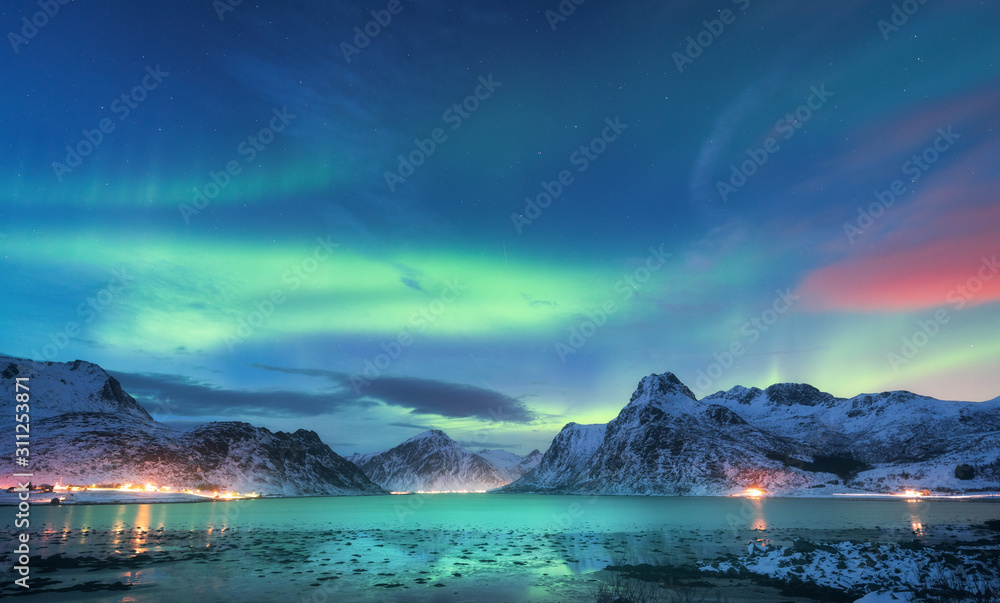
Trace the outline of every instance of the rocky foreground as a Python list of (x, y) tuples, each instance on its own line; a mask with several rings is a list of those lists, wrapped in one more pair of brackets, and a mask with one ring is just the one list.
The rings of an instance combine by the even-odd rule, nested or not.
[(951, 545), (926, 546), (918, 542), (906, 543), (864, 543), (846, 542), (826, 544), (797, 539), (792, 546), (749, 544), (748, 555), (734, 559), (703, 564), (700, 569), (707, 573), (734, 577), (756, 575), (774, 579), (791, 584), (809, 583), (853, 596), (889, 591), (900, 597), (907, 593), (912, 598), (943, 594), (948, 591), (963, 593), (973, 596), (991, 591), (1000, 595), (1000, 543), (984, 541)]
[(872, 532), (869, 539), (834, 540), (798, 538), (778, 544), (766, 539), (749, 540), (744, 555), (730, 554), (677, 564), (620, 564), (607, 566), (596, 594), (599, 602), (622, 600), (665, 601), (725, 601), (734, 602), (763, 600), (877, 603), (885, 601), (977, 603), (995, 603), (1000, 600), (1000, 520), (991, 520), (977, 526), (953, 526), (932, 537), (900, 541), (884, 541), (894, 538), (893, 531)]

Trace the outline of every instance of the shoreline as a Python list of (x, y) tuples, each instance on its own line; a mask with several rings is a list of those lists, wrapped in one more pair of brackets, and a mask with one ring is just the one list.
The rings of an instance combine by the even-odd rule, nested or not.
[[(250, 500), (277, 500), (311, 498), (390, 496), (405, 496), (401, 494), (320, 494), (298, 495), (272, 495), (252, 497), (216, 497), (178, 492), (105, 491), (93, 492), (73, 492), (73, 499), (66, 498), (55, 504), (50, 500), (66, 496), (61, 493), (32, 493), (27, 503), (37, 507), (85, 506), (96, 505), (224, 503), (229, 503)], [(1000, 503), (1000, 493), (991, 493), (910, 496), (886, 493), (840, 493), (821, 495), (781, 495), (759, 496), (733, 495), (671, 496), (618, 494), (608, 495), (570, 494), (547, 492), (530, 493), (526, 492), (517, 495), (546, 496), (580, 496), (663, 498), (732, 498), (758, 501), (768, 499), (803, 500), (839, 500), (910, 501), (991, 502)], [(0, 507), (16, 507), (20, 501), (18, 494), (0, 491)], [(434, 494), (424, 493), (405, 494), (406, 496), (472, 495), (492, 493), (443, 492)]]

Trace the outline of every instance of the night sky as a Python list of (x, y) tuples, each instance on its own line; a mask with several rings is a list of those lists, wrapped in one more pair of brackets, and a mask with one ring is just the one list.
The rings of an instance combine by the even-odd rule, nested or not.
[(0, 352), (40, 360), (91, 360), (112, 372), (157, 418), (181, 426), (212, 420), (243, 420), (277, 430), (313, 429), (340, 454), (386, 449), (426, 429), (439, 428), (472, 447), (543, 448), (566, 422), (605, 422), (615, 417), (643, 375), (672, 371), (700, 396), (731, 387), (803, 381), (841, 397), (900, 388), (945, 399), (984, 400), (1000, 396), (1000, 127), (1000, 4), (985, 1), (812, 3), (760, 0), (663, 2), (369, 2), (192, 0), (150, 3), (9, 0), (0, 11), (7, 44), (2, 49), (0, 211)]

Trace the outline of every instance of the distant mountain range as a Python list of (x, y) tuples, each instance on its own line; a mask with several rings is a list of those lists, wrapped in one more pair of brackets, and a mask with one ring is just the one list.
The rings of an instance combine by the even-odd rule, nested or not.
[(348, 460), (354, 463), (375, 483), (389, 491), (428, 492), (482, 491), (501, 487), (519, 478), (538, 464), (542, 455), (536, 449), (523, 458), (513, 453), (502, 450), (481, 450), (477, 453), (470, 452), (439, 430), (430, 430), (409, 439), (393, 448), (380, 453), (348, 456)]
[[(588, 494), (682, 495), (731, 495), (755, 486), (773, 495), (822, 495), (852, 491), (895, 492), (913, 488), (944, 492), (1000, 491), (1000, 398), (980, 403), (944, 401), (900, 391), (837, 398), (805, 384), (777, 384), (764, 389), (737, 387), (698, 399), (673, 373), (645, 376), (617, 418), (605, 425), (566, 424), (543, 455), (536, 450), (524, 457), (502, 450), (467, 450), (440, 430), (426, 431), (384, 452), (340, 457), (312, 431), (274, 432), (242, 422), (210, 423), (180, 432), (156, 421), (99, 366), (78, 360), (71, 363), (35, 362), (0, 355), (0, 388), (14, 393), (16, 377), (30, 377), (30, 466), (34, 483), (150, 483), (188, 488), (214, 484), (224, 489), (282, 495), (377, 494), (390, 491), (479, 491)], [(0, 457), (14, 459), (14, 437), (0, 439)], [(13, 413), (1, 421), (14, 434)], [(7, 470), (0, 478), (0, 485), (14, 485)]]
[[(35, 362), (0, 355), (0, 388), (13, 396), (16, 377), (29, 377), (30, 456), (28, 469), (35, 484), (149, 483), (184, 488), (212, 485), (228, 490), (290, 496), (307, 495), (379, 494), (384, 491), (368, 479), (357, 467), (332, 451), (314, 432), (301, 429), (293, 433), (274, 432), (242, 422), (213, 422), (182, 432), (157, 422), (99, 366), (78, 360), (71, 363)], [(14, 437), (0, 438), (0, 458), (14, 458)], [(2, 421), (8, 434), (14, 434), (13, 406)], [(4, 471), (0, 479), (10, 484), (12, 471)]]
[(618, 417), (606, 425), (566, 424), (534, 470), (498, 491), (591, 494), (692, 495), (730, 495), (754, 486), (773, 494), (800, 495), (855, 491), (896, 492), (906, 489), (928, 489), (940, 492), (998, 490), (1000, 486), (1000, 398), (980, 403), (944, 401), (900, 391), (837, 398), (805, 384), (777, 384), (764, 389), (739, 387), (698, 399), (674, 374), (645, 376)]

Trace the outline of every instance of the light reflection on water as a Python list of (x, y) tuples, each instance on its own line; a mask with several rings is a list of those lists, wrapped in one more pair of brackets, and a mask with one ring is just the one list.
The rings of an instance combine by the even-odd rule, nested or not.
[[(924, 536), (928, 525), (968, 522), (970, 513), (981, 521), (995, 517), (997, 506), (990, 503), (927, 501), (760, 499), (474, 495), (431, 495), (415, 497), (355, 497), (248, 501), (238, 508), (231, 503), (108, 505), (33, 509), (33, 519), (44, 524), (43, 543), (69, 550), (75, 545), (85, 545), (98, 533), (110, 536), (109, 545), (128, 550), (146, 550), (149, 533), (159, 529), (183, 529), (203, 531), (207, 542), (225, 529), (308, 530), (312, 524), (351, 529), (367, 528), (421, 530), (525, 530), (542, 534), (644, 534), (620, 554), (647, 558), (684, 544), (669, 535), (673, 530), (724, 531), (736, 536), (766, 536), (769, 529), (838, 530), (903, 528)], [(399, 502), (401, 498), (419, 499), (419, 504)], [(655, 543), (649, 536), (652, 532), (661, 535)], [(592, 553), (578, 553), (582, 557), (594, 557)], [(405, 513), (400, 513), (400, 504), (405, 504)]]
[[(923, 530), (930, 525), (976, 523), (997, 517), (998, 505), (983, 502), (799, 499), (763, 499), (535, 496), (521, 495), (429, 495), (418, 497), (353, 497), (248, 501), (237, 509), (228, 503), (112, 505), (45, 507), (33, 509), (32, 525), (44, 525), (43, 539), (48, 543), (84, 544), (97, 533), (111, 534), (111, 544), (145, 548), (149, 533), (159, 529), (203, 531), (207, 541), (227, 529), (309, 530), (310, 526), (326, 526), (338, 529), (474, 530), (525, 530), (541, 534), (614, 533), (643, 535), (636, 543), (649, 542), (649, 533), (661, 533), (660, 544), (671, 544), (669, 533), (684, 530), (729, 532), (735, 536), (748, 531), (767, 532), (771, 529), (836, 530), (908, 527)], [(420, 505), (399, 514), (399, 498), (422, 498)]]

